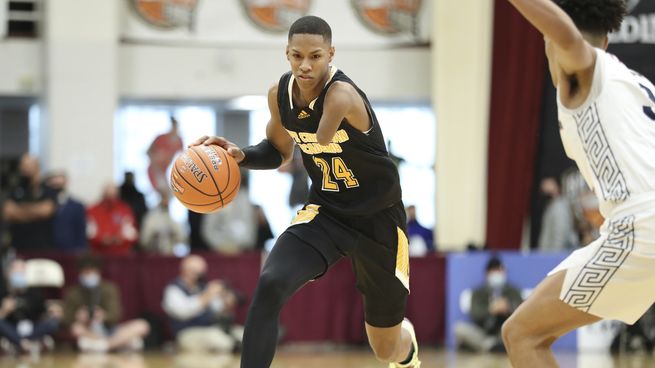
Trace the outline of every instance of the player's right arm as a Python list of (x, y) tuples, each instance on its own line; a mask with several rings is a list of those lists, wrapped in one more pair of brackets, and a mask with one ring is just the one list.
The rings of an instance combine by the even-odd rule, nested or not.
[(294, 142), (282, 125), (281, 117), (277, 103), (277, 93), (278, 87), (276, 83), (268, 90), (268, 105), (271, 116), (266, 128), (266, 138), (258, 144), (241, 149), (235, 144), (222, 137), (214, 137), (204, 136), (191, 143), (190, 146), (215, 144), (220, 146), (226, 150), (241, 166), (254, 169), (274, 169), (291, 161), (293, 157)]
[(591, 68), (595, 65), (596, 54), (594, 48), (584, 39), (582, 34), (573, 21), (560, 7), (551, 0), (509, 0), (520, 13), (535, 27), (555, 46), (555, 60), (561, 69), (568, 75), (572, 75)]

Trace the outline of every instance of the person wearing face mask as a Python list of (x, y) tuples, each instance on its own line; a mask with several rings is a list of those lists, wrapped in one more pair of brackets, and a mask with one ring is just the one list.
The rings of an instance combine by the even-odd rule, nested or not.
[(96, 257), (86, 255), (78, 260), (79, 284), (68, 289), (64, 297), (64, 322), (70, 329), (71, 334), (76, 338), (79, 349), (83, 352), (104, 352), (122, 350), (141, 350), (143, 346), (143, 337), (147, 335), (150, 329), (147, 322), (139, 319), (121, 322), (121, 303), (120, 294), (115, 284), (102, 279), (100, 266), (100, 262)]
[(521, 291), (507, 282), (506, 273), (504, 266), (499, 258), (493, 257), (488, 262), (486, 268), (486, 278), (485, 283), (474, 290), (471, 297), (470, 322), (459, 321), (455, 326), (455, 334), (458, 347), (478, 352), (503, 351), (503, 346), (501, 335), (501, 328), (503, 323), (522, 302)]
[(20, 259), (14, 259), (8, 264), (6, 273), (7, 285), (0, 293), (0, 336), (3, 340), (0, 345), (5, 351), (17, 349), (23, 352), (29, 352), (40, 351), (42, 346), (51, 347), (53, 343), (50, 335), (57, 331), (62, 316), (61, 309), (55, 306), (47, 307), (44, 297), (38, 289), (28, 287), (25, 262)]
[(563, 251), (572, 249), (577, 245), (575, 229), (574, 228), (574, 214), (571, 205), (565, 196), (561, 196), (561, 187), (558, 179), (551, 177), (547, 177), (541, 181), (541, 190), (543, 194), (548, 200), (543, 216), (541, 229), (537, 247), (541, 251)]
[(170, 318), (171, 326), (179, 346), (184, 350), (198, 352), (202, 351), (229, 352), (241, 341), (243, 329), (233, 323), (234, 313), (238, 303), (238, 296), (220, 280), (206, 281), (207, 262), (199, 255), (189, 255), (181, 261), (179, 276), (166, 287), (162, 304), (163, 308)]
[(10, 245), (19, 251), (45, 249), (53, 246), (53, 217), (56, 211), (55, 193), (42, 182), (39, 163), (36, 157), (24, 153), (19, 162), (20, 182), (9, 191), (9, 195), (2, 207), (2, 216), (7, 223), (10, 237)]

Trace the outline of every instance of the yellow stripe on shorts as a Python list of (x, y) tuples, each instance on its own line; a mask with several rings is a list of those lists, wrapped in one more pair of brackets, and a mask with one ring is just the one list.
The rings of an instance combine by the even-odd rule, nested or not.
[(311, 222), (319, 213), (320, 205), (310, 204), (303, 209), (298, 211), (296, 217), (292, 220), (291, 225), (294, 225)]
[(397, 227), (398, 240), (397, 249), (397, 254), (395, 275), (398, 278), (408, 291), (410, 291), (409, 276), (409, 261), (408, 244), (408, 240), (403, 230)]

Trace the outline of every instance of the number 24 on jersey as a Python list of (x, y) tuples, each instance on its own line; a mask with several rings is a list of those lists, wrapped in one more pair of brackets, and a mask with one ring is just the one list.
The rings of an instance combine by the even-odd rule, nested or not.
[(321, 170), (323, 174), (322, 183), (322, 190), (325, 191), (339, 192), (339, 187), (337, 182), (332, 179), (332, 174), (336, 180), (341, 180), (345, 184), (346, 188), (350, 188), (359, 187), (359, 183), (351, 170), (346, 165), (341, 157), (332, 157), (331, 162), (319, 157), (313, 157), (313, 161)]

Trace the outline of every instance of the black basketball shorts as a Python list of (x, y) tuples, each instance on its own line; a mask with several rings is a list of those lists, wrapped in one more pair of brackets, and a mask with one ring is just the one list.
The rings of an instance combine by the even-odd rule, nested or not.
[(374, 215), (362, 217), (347, 217), (328, 212), (318, 205), (310, 204), (301, 209), (286, 231), (296, 236), (317, 250), (325, 259), (328, 269), (344, 256), (350, 258), (356, 278), (356, 286), (363, 296), (366, 323), (375, 327), (391, 327), (401, 323), (404, 317), (407, 298), (409, 291), (409, 267), (408, 244), (406, 233), (406, 216), (403, 202), (398, 203)]

